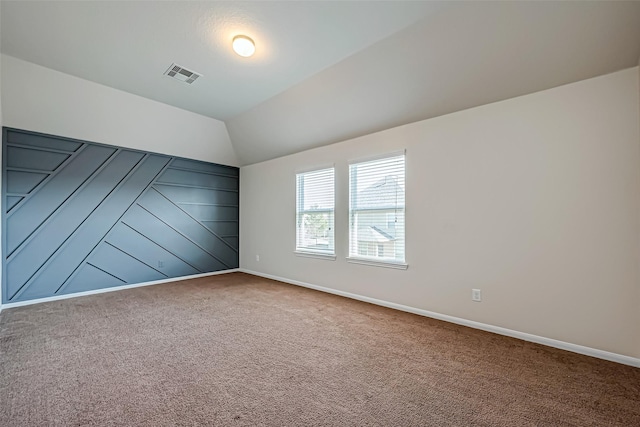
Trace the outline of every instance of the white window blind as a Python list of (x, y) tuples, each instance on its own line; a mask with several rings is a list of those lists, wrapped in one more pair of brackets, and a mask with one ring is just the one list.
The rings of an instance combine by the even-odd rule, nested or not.
[(313, 171), (297, 174), (297, 184), (296, 251), (316, 254), (335, 255), (334, 230), (334, 168)]
[(389, 157), (350, 165), (350, 215), (349, 258), (399, 264), (404, 264), (405, 260), (405, 156), (402, 154)]

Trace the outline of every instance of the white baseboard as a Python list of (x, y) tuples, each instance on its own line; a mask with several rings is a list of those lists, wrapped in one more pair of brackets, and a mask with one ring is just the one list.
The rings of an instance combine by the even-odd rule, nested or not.
[(240, 271), (239, 268), (219, 271), (178, 277), (134, 284), (106, 288), (70, 294), (61, 295), (11, 303), (7, 303), (0, 305), (0, 312), (4, 309), (12, 308), (47, 302), (92, 295), (123, 290), (172, 282), (198, 278), (236, 272)]
[(411, 313), (469, 327), (519, 339), (589, 356), (640, 368), (640, 358), (636, 358), (593, 348), (521, 332), (497, 326), (482, 323), (412, 307), (377, 299), (316, 285), (241, 268), (239, 271), (250, 274), (316, 290), (341, 296)]

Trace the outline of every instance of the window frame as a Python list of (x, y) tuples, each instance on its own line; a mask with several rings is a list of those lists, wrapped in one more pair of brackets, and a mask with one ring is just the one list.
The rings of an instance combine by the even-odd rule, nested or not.
[[(406, 252), (406, 174), (407, 170), (406, 163), (406, 150), (387, 153), (378, 156), (356, 159), (349, 161), (349, 172), (348, 179), (349, 195), (348, 218), (349, 224), (348, 237), (347, 262), (358, 264), (398, 269), (406, 270), (408, 267)], [(382, 257), (362, 255), (358, 253), (358, 245), (353, 243), (355, 218), (354, 216), (357, 212), (383, 210), (366, 208), (354, 209), (354, 178), (352, 174), (352, 168), (357, 165), (382, 160), (394, 158), (404, 156), (403, 163), (403, 167), (404, 201), (402, 211), (404, 224), (403, 237), (403, 248), (404, 260), (399, 260)], [(385, 214), (385, 221), (389, 215)], [(376, 245), (376, 251), (378, 246)]]
[[(296, 181), (295, 220), (295, 245), (294, 254), (303, 257), (325, 259), (332, 260), (336, 260), (335, 229), (335, 199), (336, 188), (335, 175), (336, 177), (335, 165), (327, 165), (319, 167), (297, 171), (295, 181)], [(304, 209), (304, 183), (301, 187), (301, 180), (305, 175), (320, 172), (332, 170), (332, 176), (333, 184), (331, 189), (333, 201), (333, 209), (322, 208), (316, 209)], [(329, 239), (333, 242), (333, 247), (326, 250), (309, 248), (303, 246), (299, 246), (301, 239), (301, 222), (303, 221), (304, 215), (309, 213), (328, 213), (331, 220), (330, 229), (333, 237)]]

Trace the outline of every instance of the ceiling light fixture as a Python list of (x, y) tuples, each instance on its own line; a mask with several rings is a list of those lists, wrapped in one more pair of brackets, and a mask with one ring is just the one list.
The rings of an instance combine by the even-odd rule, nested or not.
[(232, 42), (233, 49), (237, 54), (243, 57), (248, 57), (252, 56), (255, 52), (255, 46), (254, 41), (250, 38), (246, 36), (242, 35), (238, 35), (233, 38), (233, 44)]

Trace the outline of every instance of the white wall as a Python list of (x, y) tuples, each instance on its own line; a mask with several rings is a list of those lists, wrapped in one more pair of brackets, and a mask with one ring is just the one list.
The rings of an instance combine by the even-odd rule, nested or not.
[[(388, 301), (636, 358), (640, 356), (640, 200), (639, 72), (636, 68), (384, 131), (344, 142), (241, 168), (241, 268)], [(348, 160), (396, 150), (407, 149), (407, 260), (410, 267), (405, 271), (347, 263)], [(295, 171), (329, 163), (336, 164), (336, 262), (295, 256)], [(471, 288), (481, 288), (484, 302), (471, 302)]]
[(1, 100), (4, 108), (4, 126), (17, 128), (177, 156), (235, 166), (239, 166), (224, 123), (220, 121), (78, 78), (2, 54)]

